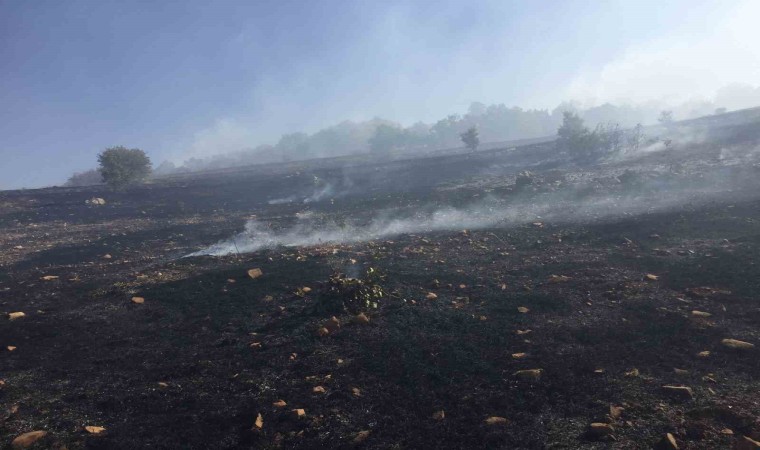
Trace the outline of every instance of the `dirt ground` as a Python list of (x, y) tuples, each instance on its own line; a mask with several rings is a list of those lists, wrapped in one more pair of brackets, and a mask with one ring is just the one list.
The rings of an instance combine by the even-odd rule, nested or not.
[[(0, 441), (4, 447), (23, 432), (47, 430), (38, 448), (100, 449), (365, 448), (643, 449), (661, 445), (669, 432), (680, 449), (729, 449), (745, 435), (760, 439), (760, 350), (728, 348), (724, 338), (760, 345), (760, 191), (727, 187), (730, 197), (697, 196), (666, 208), (608, 215), (596, 220), (565, 220), (528, 217), (521, 223), (405, 234), (365, 242), (267, 249), (241, 255), (182, 257), (238, 233), (251, 217), (276, 229), (292, 223), (296, 213), (307, 211), (326, 217), (361, 220), (392, 206), (412, 210), (427, 205), (460, 205), (486, 194), (505, 199), (518, 195), (539, 196), (573, 187), (579, 194), (620, 191), (622, 171), (648, 164), (651, 181), (703, 178), (714, 172), (732, 179), (759, 179), (757, 167), (740, 164), (705, 169), (718, 154), (715, 146), (692, 146), (682, 152), (613, 164), (596, 171), (563, 171), (562, 181), (550, 181), (563, 162), (549, 159), (550, 145), (386, 163), (290, 164), (194, 177), (178, 177), (117, 193), (101, 187), (0, 192)], [(376, 304), (330, 304), (330, 276), (337, 272), (358, 276), (371, 268), (381, 276)], [(300, 201), (268, 204), (274, 199), (312, 190), (315, 178), (349, 186), (349, 194), (305, 204)], [(514, 185), (516, 173), (527, 166), (542, 178), (522, 193)], [(86, 204), (93, 197), (104, 197), (106, 205)], [(259, 267), (263, 275), (252, 279), (247, 270)], [(653, 187), (645, 195), (665, 197)], [(327, 323), (335, 315), (341, 326)]]

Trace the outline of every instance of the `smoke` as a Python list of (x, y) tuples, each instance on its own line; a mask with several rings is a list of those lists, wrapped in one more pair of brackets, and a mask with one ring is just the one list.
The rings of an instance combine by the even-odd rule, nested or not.
[(299, 202), (306, 204), (320, 202), (328, 199), (333, 200), (345, 197), (353, 193), (355, 194), (358, 192), (353, 181), (345, 168), (343, 168), (341, 177), (330, 180), (325, 180), (316, 176), (313, 177), (313, 185), (309, 192), (305, 194), (295, 194), (283, 197), (272, 199), (268, 201), (268, 205), (277, 205), (295, 203)]
[(672, 105), (688, 102), (675, 110), (677, 117), (693, 116), (690, 111), (701, 108), (695, 98), (715, 100), (717, 107), (736, 109), (756, 106), (760, 91), (749, 86), (760, 80), (760, 48), (745, 43), (758, 41), (760, 37), (755, 21), (760, 14), (760, 3), (753, 1), (745, 1), (732, 5), (726, 2), (725, 7), (728, 11), (724, 17), (717, 13), (697, 22), (685, 17), (678, 23), (674, 23), (670, 32), (647, 41), (640, 41), (609, 61), (599, 70), (594, 70), (578, 75), (569, 85), (566, 95), (572, 98), (616, 102), (623, 100), (639, 102), (656, 102), (664, 107), (666, 102)]
[[(735, 201), (738, 197), (735, 190), (747, 182), (741, 177), (727, 177), (723, 171), (715, 171), (714, 175), (699, 177), (699, 184), (661, 174), (650, 175), (645, 188), (620, 189), (620, 183), (614, 176), (601, 181), (586, 174), (587, 180), (583, 185), (561, 191), (503, 199), (489, 195), (484, 199), (462, 207), (449, 206), (388, 209), (368, 218), (342, 222), (314, 214), (301, 215), (295, 223), (284, 227), (275, 227), (256, 220), (247, 221), (244, 230), (232, 238), (217, 243), (187, 256), (220, 256), (237, 252), (253, 252), (280, 247), (309, 246), (363, 242), (386, 238), (397, 235), (468, 229), (503, 228), (538, 222), (567, 223), (584, 223), (655, 212), (687, 204), (708, 202), (728, 192)], [(617, 196), (608, 192), (619, 190)]]

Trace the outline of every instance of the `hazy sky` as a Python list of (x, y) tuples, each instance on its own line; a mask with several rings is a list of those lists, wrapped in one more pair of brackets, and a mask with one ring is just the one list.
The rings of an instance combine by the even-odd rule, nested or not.
[(378, 116), (408, 124), (418, 120), (433, 121), (451, 113), (464, 112), (471, 101), (549, 108), (568, 98), (589, 101), (709, 97), (721, 86), (735, 82), (760, 84), (760, 1), (633, 0), (629, 1), (360, 1), (168, 1), (48, 1), (0, 0), (0, 188), (29, 187), (61, 183), (73, 172), (95, 167), (97, 152), (113, 144), (144, 148), (155, 162), (229, 151), (274, 141), (285, 131), (313, 131), (345, 119), (367, 119)]

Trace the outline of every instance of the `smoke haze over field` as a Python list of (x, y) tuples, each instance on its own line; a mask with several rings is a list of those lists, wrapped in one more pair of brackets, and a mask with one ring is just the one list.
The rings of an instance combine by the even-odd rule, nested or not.
[[(97, 152), (114, 145), (143, 148), (156, 164), (166, 159), (176, 163), (277, 143), (283, 133), (312, 132), (349, 120), (360, 123), (379, 117), (408, 126), (420, 121), (431, 125), (451, 114), (465, 114), (473, 101), (552, 110), (564, 100), (577, 100), (584, 109), (612, 100), (616, 105), (637, 104), (644, 120), (668, 103), (678, 119), (724, 107), (731, 109), (760, 104), (760, 56), (758, 28), (754, 25), (760, 6), (756, 1), (708, 1), (520, 2), (486, 1), (404, 2), (209, 2), (193, 0), (179, 3), (84, 2), (0, 2), (0, 105), (0, 189), (60, 184), (71, 174), (93, 168)], [(361, 143), (367, 132), (358, 125), (348, 143)]]
[[(755, 144), (727, 145), (704, 160), (694, 159), (686, 162), (694, 173), (678, 175), (671, 171), (680, 164), (671, 159), (668, 167), (660, 167), (645, 160), (651, 153), (666, 150), (662, 142), (656, 142), (622, 158), (610, 158), (608, 172), (575, 174), (581, 181), (563, 185), (561, 189), (535, 194), (514, 194), (504, 198), (488, 194), (483, 200), (475, 200), (464, 206), (429, 205), (391, 208), (359, 215), (349, 214), (350, 219), (337, 221), (333, 217), (308, 210), (296, 214), (294, 224), (274, 226), (257, 220), (249, 220), (241, 233), (186, 256), (221, 256), (238, 252), (252, 252), (284, 246), (311, 246), (363, 242), (405, 234), (515, 226), (546, 221), (553, 223), (588, 223), (663, 211), (688, 205), (699, 205), (717, 201), (736, 201), (748, 195), (755, 195), (760, 184), (757, 177), (760, 166), (760, 148)], [(682, 154), (688, 154), (689, 145), (703, 142), (705, 136), (698, 134), (683, 134), (668, 150), (680, 147)], [(327, 200), (327, 196), (316, 197), (318, 193), (327, 191), (344, 196), (348, 193), (335, 190), (331, 183), (313, 192), (302, 203)], [(614, 166), (617, 162), (637, 159), (644, 161), (642, 166), (622, 166), (637, 169), (631, 172)], [(270, 205), (299, 202), (303, 196), (295, 196), (269, 201)], [(626, 177), (641, 177), (639, 181), (627, 181)], [(617, 182), (610, 177), (617, 172)]]

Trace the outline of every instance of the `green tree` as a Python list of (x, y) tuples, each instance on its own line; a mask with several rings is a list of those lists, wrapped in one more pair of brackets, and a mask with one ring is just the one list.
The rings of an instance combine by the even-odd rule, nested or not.
[(477, 127), (473, 126), (469, 128), (465, 132), (460, 134), (461, 140), (470, 151), (475, 151), (480, 143)]
[(374, 135), (369, 140), (370, 147), (373, 152), (380, 154), (387, 154), (394, 148), (398, 147), (404, 144), (405, 133), (403, 129), (385, 124), (381, 124), (376, 127)]
[(122, 146), (107, 148), (97, 156), (100, 166), (99, 170), (105, 183), (115, 188), (122, 188), (130, 184), (142, 182), (151, 174), (151, 161), (144, 151), (136, 148), (132, 149), (128, 149)]
[(583, 120), (577, 113), (570, 111), (565, 111), (563, 114), (563, 122), (557, 132), (558, 138), (556, 142), (559, 149), (567, 153), (578, 162), (583, 163), (589, 163), (598, 158), (600, 149), (599, 138), (596, 134), (591, 132), (584, 124)]
[(286, 134), (282, 136), (276, 146), (276, 147), (282, 154), (284, 158), (297, 159), (307, 159), (310, 155), (310, 148), (309, 137), (306, 133), (296, 132), (297, 133)]

